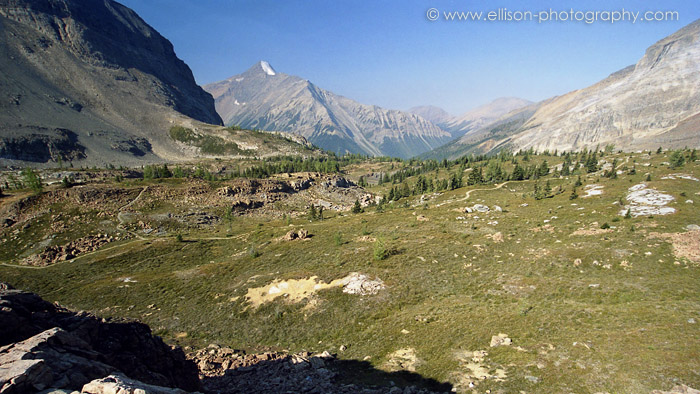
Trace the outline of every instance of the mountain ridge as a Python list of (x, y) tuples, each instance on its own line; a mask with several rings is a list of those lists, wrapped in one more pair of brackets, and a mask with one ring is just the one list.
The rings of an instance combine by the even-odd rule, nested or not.
[(213, 98), (196, 84), (190, 68), (176, 56), (172, 44), (130, 9), (111, 0), (90, 1), (82, 0), (1, 0), (0, 5), (0, 70), (0, 84), (4, 96), (0, 102), (0, 162), (5, 165), (19, 165), (50, 166), (59, 161), (74, 161), (88, 165), (114, 164), (131, 166), (166, 160), (180, 160), (190, 156), (168, 136), (168, 131), (173, 125), (224, 124), (215, 110)]
[[(467, 133), (461, 138), (422, 156), (425, 157), (457, 157), (467, 154), (491, 153), (504, 148), (515, 150), (524, 149), (569, 151), (608, 145), (627, 151), (655, 149), (660, 146), (667, 148), (700, 147), (700, 75), (700, 19), (651, 45), (637, 63), (614, 72), (604, 79), (592, 85), (538, 102), (536, 110), (525, 120), (519, 119), (520, 124), (504, 133), (484, 134), (489, 130), (498, 129), (502, 118), (477, 130), (476, 134)], [(485, 137), (475, 141), (475, 136)]]
[(373, 105), (365, 105), (348, 98), (323, 89), (308, 80), (278, 72), (274, 76), (264, 72), (261, 60), (243, 73), (203, 86), (215, 98), (217, 110), (226, 124), (275, 131), (292, 132), (303, 136), (322, 148), (340, 153), (362, 153), (375, 156), (390, 155), (410, 157), (436, 147), (449, 140), (449, 134), (418, 115), (396, 110), (389, 110)]

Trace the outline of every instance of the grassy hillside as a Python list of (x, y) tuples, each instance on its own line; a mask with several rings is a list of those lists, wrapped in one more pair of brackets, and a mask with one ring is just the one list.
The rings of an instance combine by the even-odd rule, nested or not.
[[(688, 225), (700, 225), (700, 161), (678, 165), (678, 153), (598, 153), (590, 173), (576, 164), (587, 156), (530, 155), (448, 163), (372, 160), (343, 162), (342, 171), (355, 182), (367, 181), (367, 192), (385, 196), (406, 184), (410, 194), (354, 214), (346, 204), (342, 210), (324, 209), (324, 219), (309, 220), (307, 203), (326, 198), (319, 188), (304, 201), (302, 191), (268, 203), (265, 209), (231, 213), (229, 201), (216, 196), (221, 187), (243, 187), (233, 181), (169, 180), (137, 180), (99, 185), (104, 203), (95, 195), (41, 201), (30, 206), (14, 225), (3, 229), (0, 279), (71, 307), (94, 311), (104, 316), (130, 317), (146, 322), (170, 342), (199, 348), (213, 342), (244, 349), (278, 349), (338, 352), (340, 358), (366, 360), (382, 370), (406, 369), (453, 385), (460, 392), (495, 390), (534, 393), (571, 392), (637, 393), (673, 387), (677, 382), (699, 387), (700, 317), (700, 231), (688, 231)], [(99, 231), (120, 239), (79, 257), (43, 268), (15, 265), (41, 244), (61, 243)], [(629, 188), (642, 183), (674, 198), (666, 205), (677, 210), (674, 214), (625, 217)], [(381, 280), (385, 287), (372, 295), (347, 294), (340, 285), (313, 292), (313, 283), (329, 284), (356, 272)], [(178, 219), (194, 212), (206, 213), (218, 218), (200, 226)], [(247, 297), (263, 286), (271, 300), (255, 308)], [(306, 229), (310, 238), (284, 242), (285, 233)], [(50, 240), (59, 212), (69, 229)], [(0, 199), (4, 211), (28, 191)], [(492, 337), (504, 333), (513, 343), (492, 347)], [(517, 164), (530, 179), (508, 180)], [(419, 178), (432, 182), (434, 189), (416, 192)], [(489, 179), (470, 185), (475, 170)], [(569, 174), (561, 175), (561, 163), (571, 163)], [(477, 203), (489, 207), (488, 213), (472, 209)], [(296, 175), (280, 174), (272, 179), (296, 179)], [(311, 287), (293, 287), (312, 277)], [(549, 171), (535, 174), (545, 160)], [(457, 173), (463, 184), (451, 186)]]

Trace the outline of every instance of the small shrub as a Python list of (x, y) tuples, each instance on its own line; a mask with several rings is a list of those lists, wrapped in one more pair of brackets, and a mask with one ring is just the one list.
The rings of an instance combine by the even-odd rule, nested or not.
[(261, 254), (255, 247), (251, 245), (248, 250), (248, 255), (253, 258), (256, 258), (260, 256)]
[(309, 220), (315, 220), (318, 218), (318, 214), (317, 212), (314, 204), (311, 204), (309, 208), (309, 210), (308, 214)]
[(577, 192), (576, 188), (575, 186), (572, 190), (572, 192), (569, 197), (570, 200), (573, 200), (578, 198), (579, 196)]
[(374, 249), (373, 253), (375, 261), (376, 260), (382, 260), (388, 257), (388, 252), (386, 248), (382, 239), (378, 237), (374, 244)]
[(609, 229), (610, 227), (610, 225), (606, 222), (602, 224), (600, 228), (603, 229)]
[(30, 168), (26, 168), (21, 173), (23, 178), (24, 184), (36, 193), (41, 193), (43, 189), (43, 185), (40, 178), (39, 174)]
[(357, 214), (361, 213), (362, 212), (362, 208), (359, 201), (360, 200), (356, 200), (352, 209), (352, 213)]
[(674, 151), (671, 155), (669, 160), (670, 162), (670, 168), (675, 169), (682, 167), (685, 163), (685, 158), (682, 152), (680, 151)]
[(181, 234), (177, 234), (176, 237), (176, 241), (180, 243), (184, 241), (182, 236)]
[(338, 231), (333, 237), (335, 245), (337, 246), (341, 246), (343, 242), (342, 239), (342, 233)]

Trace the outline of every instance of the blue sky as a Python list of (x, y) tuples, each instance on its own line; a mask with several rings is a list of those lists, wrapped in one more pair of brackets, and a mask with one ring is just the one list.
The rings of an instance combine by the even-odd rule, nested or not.
[[(580, 1), (470, 0), (308, 0), (304, 1), (242, 0), (117, 0), (136, 11), (147, 22), (173, 43), (177, 55), (190, 66), (198, 83), (204, 84), (224, 79), (244, 71), (260, 60), (266, 60), (279, 72), (300, 76), (323, 88), (364, 103), (395, 109), (407, 109), (411, 106), (433, 104), (457, 115), (499, 97), (514, 96), (536, 101), (593, 84), (613, 72), (638, 61), (647, 47), (700, 17), (700, 3), (696, 0), (669, 0), (656, 2), (639, 0)], [(569, 11), (572, 7), (576, 11), (678, 11), (679, 20), (656, 22), (599, 22), (588, 24), (581, 22), (450, 22), (443, 19), (444, 11), (550, 11)], [(432, 7), (442, 15), (437, 21), (430, 21), (426, 15)]]

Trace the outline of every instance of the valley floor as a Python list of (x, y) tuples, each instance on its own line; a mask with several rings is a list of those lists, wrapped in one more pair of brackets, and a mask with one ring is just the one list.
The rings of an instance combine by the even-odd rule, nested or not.
[[(0, 199), (2, 216), (0, 280), (75, 309), (89, 310), (106, 317), (130, 317), (149, 324), (157, 335), (192, 352), (211, 343), (249, 351), (330, 352), (386, 372), (406, 371), (434, 382), (444, 382), (459, 392), (595, 393), (645, 393), (682, 384), (700, 388), (700, 176), (699, 161), (671, 170), (666, 154), (606, 154), (634, 172), (621, 171), (616, 177), (604, 177), (602, 171), (582, 175), (577, 199), (570, 199), (578, 175), (545, 177), (553, 192), (541, 200), (533, 197), (534, 180), (510, 181), (406, 197), (377, 209), (371, 203), (375, 195), (385, 195), (391, 185), (347, 186), (335, 176), (304, 173), (257, 181), (239, 180), (216, 182), (185, 180), (104, 182), (47, 191), (39, 197), (16, 194)], [(350, 178), (384, 169), (386, 164), (367, 164), (345, 169)], [(410, 384), (397, 374), (364, 378), (375, 384)], [(323, 219), (309, 220), (307, 213), (309, 202), (326, 206)], [(351, 213), (354, 200), (364, 201), (364, 213)]]

